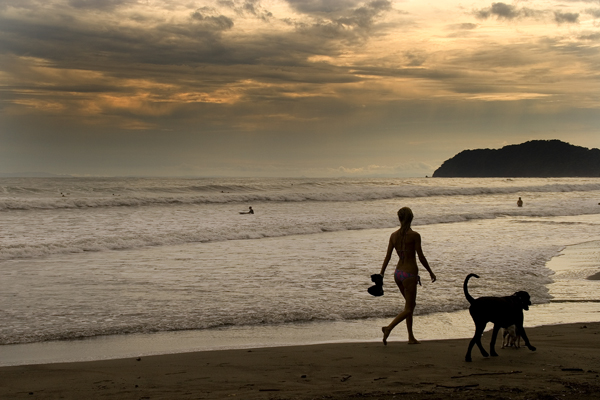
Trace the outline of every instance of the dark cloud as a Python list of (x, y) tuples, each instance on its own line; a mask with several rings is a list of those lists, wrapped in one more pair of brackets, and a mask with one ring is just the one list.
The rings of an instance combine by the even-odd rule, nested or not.
[(218, 0), (217, 3), (218, 4), (222, 6), (227, 7), (233, 9), (235, 9), (235, 5), (234, 1), (230, 0)]
[(447, 25), (445, 29), (451, 32), (445, 37), (454, 39), (457, 38), (465, 38), (469, 37), (473, 34), (474, 30), (478, 28), (479, 24), (469, 23), (461, 23), (455, 24)]
[(242, 7), (244, 11), (248, 13), (253, 15), (257, 15), (257, 9), (256, 5), (259, 3), (255, 1), (246, 1), (243, 5)]
[(475, 11), (475, 16), (480, 19), (485, 19), (493, 17), (500, 19), (508, 20), (512, 20), (525, 17), (535, 17), (541, 14), (542, 12), (527, 8), (519, 8), (513, 5), (505, 4), (507, 3), (497, 2), (499, 3), (494, 3), (489, 7)]
[(593, 41), (600, 41), (600, 32), (596, 33), (592, 33), (590, 34), (580, 35), (579, 38), (580, 40)]
[(391, 3), (387, 0), (377, 0), (367, 3), (361, 7), (345, 10), (341, 15), (319, 18), (313, 25), (301, 24), (297, 25), (298, 31), (305, 35), (313, 38), (317, 43), (324, 40), (341, 41), (351, 45), (355, 45), (368, 39), (376, 28), (376, 20), (387, 12), (391, 10)]
[[(276, 69), (283, 66), (297, 69), (296, 79), (313, 81), (309, 74), (304, 72), (309, 57), (321, 55), (334, 57), (346, 51), (346, 46), (354, 46), (378, 32), (377, 19), (392, 8), (388, 0), (375, 0), (355, 8), (345, 9), (343, 13), (329, 18), (318, 17), (315, 22), (295, 25), (296, 31), (272, 33), (258, 31), (251, 35), (223, 37), (223, 33), (235, 27), (235, 20), (213, 7), (201, 7), (191, 11), (189, 20), (169, 21), (136, 14), (122, 14), (123, 19), (97, 19), (85, 12), (70, 14), (56, 5), (41, 10), (32, 1), (26, 14), (12, 13), (0, 14), (0, 53), (44, 59), (50, 66), (58, 68), (91, 70), (123, 76), (139, 74), (140, 70), (151, 74), (158, 67), (165, 68), (162, 79), (171, 79), (178, 67), (203, 68), (212, 65), (229, 66), (249, 75), (237, 79), (250, 79), (256, 71), (253, 67), (245, 70), (239, 66), (256, 66), (263, 70)], [(256, 1), (237, 2), (221, 0), (219, 5), (265, 20), (271, 14)], [(110, 0), (96, 4), (110, 6)], [(83, 1), (79, 6), (91, 5)], [(319, 74), (320, 81), (324, 75)], [(325, 73), (332, 78), (333, 74)]]
[(137, 4), (140, 0), (69, 0), (68, 4), (72, 7), (80, 9), (93, 9), (106, 11), (110, 11), (120, 7)]
[(313, 14), (326, 14), (343, 12), (353, 8), (360, 3), (360, 0), (286, 0), (291, 7), (302, 13)]
[(579, 14), (577, 13), (565, 13), (558, 11), (554, 11), (555, 20), (558, 24), (567, 23), (578, 23), (579, 21)]
[(409, 51), (404, 53), (404, 55), (407, 60), (408, 61), (406, 65), (409, 67), (418, 67), (423, 65), (427, 59), (427, 55), (425, 52), (421, 51)]
[(454, 24), (449, 26), (449, 29), (456, 30), (472, 30), (477, 28), (478, 26), (478, 24), (470, 23), (462, 23), (458, 24)]
[[(524, 7), (519, 9), (517, 6), (499, 2), (497, 2), (486, 8), (474, 11), (475, 16), (480, 19), (486, 19), (494, 17), (500, 20), (514, 20), (524, 18), (537, 18), (548, 14), (550, 11), (536, 10)], [(559, 11), (554, 11), (553, 13), (555, 22), (559, 24), (568, 23), (579, 23), (579, 14)]]
[(218, 0), (217, 4), (223, 7), (233, 10), (237, 14), (241, 16), (244, 15), (251, 15), (264, 21), (268, 21), (275, 16), (271, 12), (263, 8), (259, 0), (245, 0), (240, 6), (231, 0)]
[[(335, 56), (346, 50), (341, 42), (348, 38), (348, 32), (337, 32), (328, 38), (321, 35), (314, 29), (274, 33), (256, 33), (246, 36), (223, 37), (223, 33), (234, 28), (234, 21), (214, 8), (202, 7), (188, 13), (189, 17), (173, 23), (150, 18), (134, 19), (135, 23), (121, 24), (113, 19), (86, 19), (86, 14), (79, 14), (66, 23), (59, 13), (29, 12), (26, 16), (0, 14), (0, 62), (2, 70), (13, 77), (14, 83), (11, 87), (4, 86), (2, 96), (6, 104), (22, 104), (48, 112), (54, 108), (68, 110), (74, 115), (80, 112), (86, 114), (91, 106), (97, 115), (87, 115), (82, 119), (98, 124), (115, 124), (133, 129), (149, 129), (159, 124), (174, 124), (168, 117), (186, 117), (187, 102), (196, 103), (226, 101), (230, 97), (244, 105), (247, 98), (256, 103), (284, 103), (288, 97), (301, 95), (314, 99), (316, 85), (343, 84), (365, 80), (342, 68), (325, 63), (313, 64), (307, 58), (316, 55)], [(386, 6), (387, 2), (376, 2), (371, 5), (351, 11), (346, 22), (355, 31), (366, 32), (373, 28), (372, 22)], [(257, 82), (253, 87), (236, 90), (238, 82)], [(211, 111), (220, 119), (223, 115), (223, 106), (214, 106), (221, 108), (219, 112)], [(117, 98), (130, 98), (120, 106)], [(198, 110), (188, 111), (196, 119)], [(278, 113), (284, 115), (289, 112), (284, 108)], [(239, 120), (251, 118), (239, 114)], [(292, 89), (280, 86), (294, 84)], [(132, 82), (141, 79), (145, 82), (138, 84)], [(160, 116), (160, 122), (150, 115)]]
[(586, 9), (585, 11), (586, 13), (591, 15), (595, 18), (600, 18), (600, 8), (595, 8), (597, 9)]
[(377, 0), (366, 4), (365, 6), (351, 10), (348, 16), (338, 18), (335, 22), (349, 26), (354, 26), (366, 29), (371, 27), (378, 16), (387, 11), (391, 10), (391, 3), (386, 0)]
[[(52, 14), (45, 10), (29, 12), (25, 18), (15, 15), (0, 15), (0, 52), (17, 55), (45, 59), (52, 66), (62, 68), (88, 69), (112, 73), (116, 66), (119, 73), (138, 70), (141, 66), (150, 64), (179, 66), (186, 65), (226, 64), (230, 63), (253, 64), (264, 54), (252, 54), (242, 45), (238, 47), (235, 43), (229, 44), (223, 41), (221, 33), (234, 27), (234, 20), (209, 8), (200, 8), (192, 13), (188, 21), (170, 22), (149, 19), (135, 20), (136, 23), (119, 23), (122, 21), (86, 19), (84, 13), (78, 18), (72, 16), (67, 24), (60, 12)], [(263, 46), (262, 52), (268, 55), (274, 51), (267, 46)]]
[(226, 30), (230, 29), (234, 26), (234, 22), (229, 18), (223, 15), (210, 15), (217, 12), (213, 9), (208, 7), (204, 7), (197, 10), (190, 16), (195, 20), (199, 21), (209, 27), (213, 27), (218, 30)]

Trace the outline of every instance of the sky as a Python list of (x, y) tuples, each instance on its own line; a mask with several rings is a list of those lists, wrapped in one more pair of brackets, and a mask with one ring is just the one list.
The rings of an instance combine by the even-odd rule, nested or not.
[(431, 175), (442, 163), (464, 149), (493, 148), (535, 140), (557, 139), (588, 148), (600, 148), (600, 0), (523, 0), (515, 2), (423, 0), (0, 0), (0, 173), (38, 172), (84, 176), (414, 177)]

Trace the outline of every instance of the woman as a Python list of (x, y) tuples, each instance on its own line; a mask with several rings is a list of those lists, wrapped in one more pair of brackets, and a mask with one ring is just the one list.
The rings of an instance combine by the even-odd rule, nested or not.
[(387, 339), (394, 327), (406, 319), (406, 322), (409, 338), (408, 344), (419, 344), (419, 341), (415, 338), (412, 330), (413, 320), (413, 314), (416, 304), (417, 286), (420, 282), (416, 260), (416, 255), (418, 255), (419, 260), (424, 267), (429, 272), (432, 282), (436, 282), (436, 276), (432, 271), (423, 253), (421, 246), (421, 238), (419, 234), (411, 229), (411, 223), (413, 218), (413, 214), (410, 208), (404, 207), (398, 211), (398, 215), (401, 226), (399, 230), (391, 234), (387, 251), (380, 274), (384, 276), (385, 271), (390, 260), (394, 249), (400, 258), (394, 274), (394, 278), (405, 300), (405, 307), (403, 311), (395, 317), (393, 321), (386, 327), (382, 327), (383, 335), (383, 343), (387, 346)]

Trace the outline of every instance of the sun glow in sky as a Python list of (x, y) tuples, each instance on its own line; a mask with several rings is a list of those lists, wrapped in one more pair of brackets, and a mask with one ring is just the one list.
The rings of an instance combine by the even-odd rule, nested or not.
[(558, 139), (586, 147), (600, 147), (600, 0), (524, 0), (512, 2), (433, 0), (429, 2), (402, 0), (0, 0), (0, 173), (35, 171), (79, 175), (231, 176), (428, 176), (446, 159), (467, 148), (496, 148), (535, 139)]

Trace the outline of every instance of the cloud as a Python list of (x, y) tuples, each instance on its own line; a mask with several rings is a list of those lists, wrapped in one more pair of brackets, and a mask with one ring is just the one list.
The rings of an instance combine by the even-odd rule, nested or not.
[(585, 11), (586, 13), (591, 15), (595, 18), (600, 18), (600, 8), (597, 8), (593, 9), (586, 9)]
[(408, 51), (404, 53), (404, 55), (408, 61), (406, 65), (410, 67), (415, 67), (422, 66), (425, 62), (427, 59), (427, 55), (425, 52), (416, 50), (411, 50), (413, 51)]
[[(520, 8), (516, 6), (500, 2), (496, 2), (489, 7), (473, 11), (477, 19), (488, 19), (494, 17), (500, 20), (510, 21), (525, 18), (537, 18), (548, 14), (550, 12), (546, 10), (536, 10), (524, 7)], [(555, 22), (559, 24), (568, 23), (579, 23), (579, 13), (557, 11), (553, 12)]]
[(391, 3), (386, 0), (375, 0), (361, 7), (352, 10), (348, 16), (338, 18), (337, 23), (348, 26), (354, 26), (366, 29), (371, 27), (378, 16), (387, 11), (391, 10)]
[(600, 39), (600, 32), (595, 32), (597, 33), (584, 34), (579, 36), (580, 41), (581, 40), (590, 41), (599, 41)]
[(569, 13), (565, 12), (565, 13), (558, 11), (554, 11), (555, 20), (558, 24), (567, 23), (578, 23), (579, 21), (579, 14), (577, 13)]
[(367, 2), (359, 6), (357, 1), (314, 0), (310, 1), (298, 0), (287, 0), (290, 5), (297, 10), (304, 13), (311, 14), (314, 19), (313, 23), (302, 22), (294, 25), (302, 32), (323, 35), (327, 38), (338, 39), (348, 39), (363, 36), (374, 27), (374, 25), (379, 17), (392, 10), (392, 3), (388, 0), (375, 0)]
[(452, 24), (447, 26), (447, 29), (452, 30), (472, 30), (477, 28), (478, 26), (478, 24), (470, 23), (462, 23), (458, 24)]
[(296, 10), (302, 13), (313, 14), (326, 14), (343, 12), (353, 8), (360, 3), (360, 0), (285, 0), (289, 5)]
[(191, 15), (192, 19), (199, 21), (205, 24), (209, 27), (213, 27), (219, 30), (226, 30), (231, 29), (234, 25), (233, 20), (223, 15), (210, 15), (217, 13), (214, 9), (207, 7), (202, 8), (198, 9)]
[[(555, 14), (523, 8), (518, 4), (479, 2), (479, 13), (486, 18), (520, 22), (518, 30), (508, 24), (486, 24), (473, 18), (462, 23), (465, 10), (451, 3), (437, 3), (435, 9), (421, 2), (298, 0), (260, 2), (256, 0), (146, 0), (142, 1), (0, 0), (0, 127), (0, 150), (4, 148), (6, 132), (32, 137), (41, 154), (75, 154), (96, 141), (107, 149), (115, 138), (128, 143), (122, 153), (134, 152), (139, 141), (160, 153), (168, 141), (169, 153), (186, 158), (180, 162), (202, 159), (224, 166), (238, 158), (274, 159), (284, 166), (290, 159), (319, 158), (321, 170), (344, 164), (348, 173), (392, 174), (399, 158), (393, 148), (408, 136), (487, 131), (491, 118), (501, 126), (515, 114), (519, 122), (527, 120), (521, 115), (546, 114), (548, 109), (584, 108), (598, 110), (598, 28), (591, 23), (594, 12), (582, 11), (578, 18), (585, 30), (559, 29), (548, 20)], [(577, 4), (561, 5), (561, 17), (568, 23), (568, 14), (578, 11)], [(356, 161), (347, 161), (347, 154), (363, 155), (376, 154)], [(56, 143), (50, 152), (39, 144)], [(590, 116), (586, 127), (598, 125)], [(536, 16), (544, 15), (547, 21), (533, 21)], [(59, 144), (69, 148), (71, 152), (60, 152)], [(379, 159), (380, 152), (389, 153), (386, 159)]]
[(268, 21), (275, 16), (269, 11), (263, 8), (259, 0), (246, 0), (240, 4), (235, 2), (231, 0), (218, 0), (217, 4), (226, 8), (233, 10), (236, 14), (240, 16), (247, 15), (251, 15), (264, 21)]
[[(348, 8), (339, 13), (332, 13), (328, 15), (320, 17), (316, 17), (316, 22), (309, 24), (303, 24), (297, 25), (298, 32), (308, 36), (312, 37), (316, 44), (324, 41), (342, 41), (349, 45), (355, 45), (365, 41), (377, 30), (376, 24), (377, 20), (388, 12), (392, 10), (391, 2), (387, 0), (375, 0), (356, 8)], [(317, 48), (322, 46), (317, 44)]]
[(110, 11), (120, 7), (124, 7), (129, 5), (133, 5), (137, 4), (140, 0), (69, 0), (68, 4), (72, 7), (80, 9), (92, 9), (106, 11)]
[(541, 14), (542, 12), (527, 8), (518, 8), (515, 6), (500, 2), (497, 2), (486, 8), (474, 11), (475, 16), (480, 19), (487, 19), (494, 16), (499, 19), (510, 20), (527, 17), (535, 17)]

